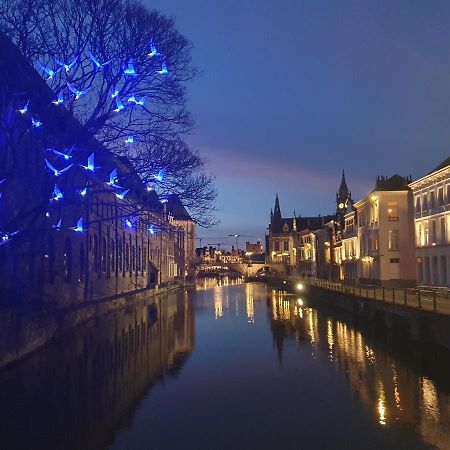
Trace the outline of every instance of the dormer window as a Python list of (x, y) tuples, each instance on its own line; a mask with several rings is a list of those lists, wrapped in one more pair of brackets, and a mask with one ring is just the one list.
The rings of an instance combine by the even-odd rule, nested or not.
[(289, 231), (289, 227), (287, 223), (286, 222), (283, 226), (283, 232), (287, 232)]

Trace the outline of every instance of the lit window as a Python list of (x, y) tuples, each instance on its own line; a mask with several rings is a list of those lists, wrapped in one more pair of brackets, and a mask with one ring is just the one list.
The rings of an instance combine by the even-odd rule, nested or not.
[(398, 203), (396, 202), (390, 201), (392, 202), (388, 202), (388, 220), (391, 221), (398, 221), (399, 218), (398, 213)]
[(398, 250), (399, 248), (399, 230), (389, 230), (389, 250)]

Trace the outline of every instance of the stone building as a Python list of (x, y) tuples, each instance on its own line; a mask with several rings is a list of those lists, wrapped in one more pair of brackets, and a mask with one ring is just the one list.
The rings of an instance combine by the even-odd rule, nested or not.
[[(0, 114), (4, 126), (0, 135), (2, 150), (0, 157), (1, 207), (5, 213), (0, 218), (0, 295), (2, 304), (45, 303), (60, 308), (134, 292), (171, 281), (182, 272), (179, 261), (185, 262), (186, 234), (177, 224), (176, 219), (153, 191), (148, 191), (125, 158), (114, 157), (106, 148), (92, 138), (64, 107), (52, 104), (54, 94), (35, 70), (25, 60), (8, 40), (0, 35), (0, 76), (2, 80)], [(68, 162), (60, 158), (52, 149), (73, 149)], [(47, 162), (57, 168), (73, 166), (63, 173), (54, 174), (49, 171)], [(18, 111), (25, 104), (29, 105), (26, 113)], [(112, 187), (114, 183), (120, 184), (120, 189)], [(42, 125), (35, 126), (36, 117)]]
[(357, 219), (357, 236), (356, 247), (349, 248), (349, 253), (343, 252), (343, 258), (350, 257), (354, 258), (359, 257), (359, 263), (358, 280), (363, 282), (388, 286), (411, 285), (415, 284), (416, 276), (416, 270), (414, 260), (414, 235), (412, 215), (412, 197), (411, 190), (408, 185), (411, 181), (411, 177), (405, 177), (394, 175), (389, 178), (384, 176), (377, 177), (375, 188), (371, 193), (354, 204), (358, 215), (347, 215), (348, 225), (344, 231), (354, 231), (354, 223)]
[(450, 199), (450, 158), (448, 158), (428, 174), (409, 184), (412, 191), (414, 206), (414, 217), (417, 276), (418, 282), (427, 285), (450, 286), (450, 248), (449, 227), (450, 213), (449, 209)]

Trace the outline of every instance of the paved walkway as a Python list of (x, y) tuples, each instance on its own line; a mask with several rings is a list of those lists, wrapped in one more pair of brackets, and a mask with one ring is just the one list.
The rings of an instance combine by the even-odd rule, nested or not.
[(415, 308), (436, 312), (442, 314), (450, 315), (450, 297), (448, 293), (435, 290), (430, 290), (414, 288), (391, 288), (372, 286), (358, 286), (318, 279), (297, 279), (298, 281), (308, 285), (311, 285), (338, 292), (361, 297), (400, 305)]

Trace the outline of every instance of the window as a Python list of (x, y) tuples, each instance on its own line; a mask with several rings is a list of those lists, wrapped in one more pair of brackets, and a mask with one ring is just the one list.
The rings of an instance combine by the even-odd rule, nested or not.
[(422, 201), (423, 209), (424, 211), (428, 210), (428, 205), (427, 196), (426, 193), (423, 197), (423, 203)]
[(72, 277), (72, 250), (71, 243), (70, 239), (66, 239), (65, 243), (65, 247), (63, 257), (63, 269), (64, 279), (67, 281), (71, 281)]
[(436, 220), (432, 220), (431, 223), (431, 243), (432, 245), (436, 244), (437, 236), (437, 225)]
[(447, 203), (450, 203), (450, 185), (449, 183), (446, 187), (446, 191)]
[(421, 201), (420, 196), (417, 196), (416, 199), (416, 208), (415, 206), (416, 213), (420, 213), (421, 211)]
[(441, 219), (440, 227), (441, 229), (441, 243), (446, 243), (447, 241), (446, 223), (446, 218), (444, 217), (442, 218)]
[(396, 264), (400, 263), (400, 258), (390, 258), (390, 263), (396, 263)]
[(136, 250), (134, 245), (132, 245), (131, 250), (131, 267), (132, 271), (135, 271), (136, 269)]
[(285, 241), (283, 244), (284, 247), (283, 248), (284, 251), (289, 251), (289, 242)]
[(280, 246), (279, 241), (275, 241), (274, 244), (274, 251), (278, 251), (280, 250)]
[(389, 230), (389, 250), (398, 250), (399, 248), (399, 230)]
[(435, 207), (435, 193), (436, 192), (432, 191), (430, 193), (430, 209), (434, 209)]
[(388, 220), (391, 221), (397, 221), (399, 220), (398, 211), (398, 202), (390, 201), (392, 202), (388, 202)]
[(444, 203), (443, 189), (442, 187), (438, 189), (438, 205), (442, 206)]

